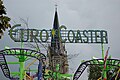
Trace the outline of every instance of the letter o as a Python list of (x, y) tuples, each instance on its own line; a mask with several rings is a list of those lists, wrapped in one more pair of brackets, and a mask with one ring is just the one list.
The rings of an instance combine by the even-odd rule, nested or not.
[[(48, 34), (47, 30), (43, 29), (42, 31), (41, 29), (40, 36), (40, 40), (43, 42), (47, 42), (48, 38)], [(44, 40), (43, 40), (43, 32), (45, 32), (46, 36), (45, 35), (46, 39)]]
[[(73, 30), (69, 30), (68, 33), (68, 39), (70, 43), (73, 43), (75, 39), (75, 32), (74, 34)], [(71, 32), (73, 36), (73, 40), (72, 38), (72, 40), (69, 38), (72, 37), (71, 35), (70, 37), (70, 35)]]

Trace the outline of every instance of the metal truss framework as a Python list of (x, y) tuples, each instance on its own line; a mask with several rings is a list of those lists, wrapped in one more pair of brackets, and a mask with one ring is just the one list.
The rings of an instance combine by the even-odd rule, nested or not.
[(5, 77), (11, 79), (13, 78), (10, 76), (10, 72), (9, 68), (7, 64), (7, 62), (5, 58), (5, 55), (11, 55), (16, 56), (14, 55), (18, 56), (21, 55), (31, 57), (33, 57), (39, 60), (39, 61), (43, 60), (41, 61), (46, 60), (46, 56), (40, 52), (33, 50), (29, 49), (17, 48), (10, 48), (12, 49), (8, 49), (2, 50), (0, 52), (0, 66), (2, 70)]
[[(78, 80), (81, 75), (84, 71), (88, 65), (104, 65), (104, 59), (94, 59), (92, 60), (86, 61), (80, 64), (80, 65), (76, 71), (73, 77), (73, 80)], [(107, 65), (115, 66), (120, 67), (120, 60), (116, 59), (107, 59)]]

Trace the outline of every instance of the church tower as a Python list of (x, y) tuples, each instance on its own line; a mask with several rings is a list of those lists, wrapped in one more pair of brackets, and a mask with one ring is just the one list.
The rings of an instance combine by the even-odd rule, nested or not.
[(53, 28), (51, 33), (52, 35), (51, 40), (51, 44), (48, 48), (48, 52), (49, 64), (49, 69), (56, 72), (63, 73), (63, 74), (68, 73), (68, 66), (67, 51), (65, 49), (65, 45), (61, 42), (60, 38), (59, 34), (60, 35), (59, 27), (59, 23), (58, 18), (57, 8), (56, 8), (54, 17)]

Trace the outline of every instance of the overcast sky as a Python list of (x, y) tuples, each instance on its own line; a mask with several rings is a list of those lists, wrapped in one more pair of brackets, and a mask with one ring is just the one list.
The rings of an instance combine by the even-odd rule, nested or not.
[[(21, 23), (20, 18), (22, 18), (26, 20), (28, 17), (28, 20), (29, 28), (33, 29), (51, 29), (53, 24), (53, 20), (55, 8), (55, 3), (59, 4), (58, 5), (58, 11), (59, 21), (60, 25), (64, 25), (67, 26), (67, 29), (86, 30), (92, 29), (95, 30), (95, 29), (106, 30), (108, 33), (108, 41), (109, 43), (104, 46), (105, 50), (106, 51), (109, 46), (110, 48), (109, 55), (111, 55), (113, 59), (114, 58), (120, 59), (120, 35), (120, 0), (4, 0), (4, 4), (6, 8), (7, 12), (7, 14), (11, 19), (11, 25), (17, 24), (17, 23)], [(94, 56), (98, 58), (101, 58), (102, 54), (101, 53), (101, 45), (99, 44), (92, 44), (70, 43), (71, 44), (66, 44), (66, 49), (68, 52), (68, 54), (78, 54), (79, 52), (79, 56), (75, 57), (69, 61), (70, 68), (72, 68), (71, 72), (75, 72), (75, 71), (80, 64), (80, 61), (83, 60), (88, 60), (92, 58)], [(0, 41), (0, 47), (1, 51), (6, 46), (13, 47), (17, 47), (20, 45), (11, 40), (10, 38), (7, 34), (9, 33), (6, 31), (3, 37)], [(85, 76), (80, 79), (82, 80), (86, 80)]]

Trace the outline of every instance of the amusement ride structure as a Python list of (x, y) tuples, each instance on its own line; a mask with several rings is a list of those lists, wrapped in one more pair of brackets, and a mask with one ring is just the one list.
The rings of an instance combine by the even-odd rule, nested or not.
[[(78, 80), (88, 65), (97, 65), (101, 66), (102, 69), (103, 67), (103, 74), (102, 78), (99, 78), (99, 80), (107, 80), (106, 72), (111, 69), (115, 67), (118, 67), (119, 69), (117, 73), (115, 75), (115, 80), (120, 80), (120, 60), (116, 59), (111, 59), (113, 58), (107, 59), (108, 53), (108, 49), (105, 56), (104, 55), (104, 51), (103, 44), (107, 44), (108, 43), (107, 36), (107, 32), (104, 30), (81, 30), (83, 31), (77, 30), (66, 30), (66, 27), (62, 25), (63, 26), (59, 26), (58, 16), (57, 12), (57, 8), (56, 7), (54, 20), (53, 27), (51, 30), (47, 30), (43, 29), (44, 30), (28, 29), (22, 29), (24, 28), (16, 29), (16, 28), (22, 26), (18, 24), (12, 27), (9, 32), (10, 37), (16, 42), (21, 42), (21, 47), (19, 48), (12, 48), (8, 49), (0, 50), (0, 66), (2, 70), (5, 77), (10, 79), (13, 80), (32, 80), (37, 77), (38, 80), (69, 80), (73, 79), (74, 80)], [(102, 59), (94, 59), (87, 61), (82, 62), (74, 74), (75, 75), (69, 74), (68, 73), (69, 68), (68, 61), (68, 55), (66, 51), (64, 43), (95, 43), (102, 44)], [(46, 55), (39, 50), (39, 48), (35, 50), (31, 49), (25, 49), (24, 46), (24, 42), (27, 42), (48, 43), (47, 51), (47, 55)], [(19, 64), (19, 72), (11, 72), (8, 65), (9, 64), (6, 59), (5, 56), (10, 56), (8, 55), (16, 56), (14, 57), (18, 59), (18, 62), (11, 62), (11, 64)], [(29, 67), (35, 63), (37, 60), (38, 62), (38, 68), (33, 76), (29, 73), (33, 70), (29, 70)], [(27, 67), (26, 69), (25, 67), (25, 63), (30, 57), (35, 58)], [(48, 64), (46, 64), (46, 59), (48, 59)], [(107, 67), (107, 65), (109, 66), (113, 66), (111, 67)]]

